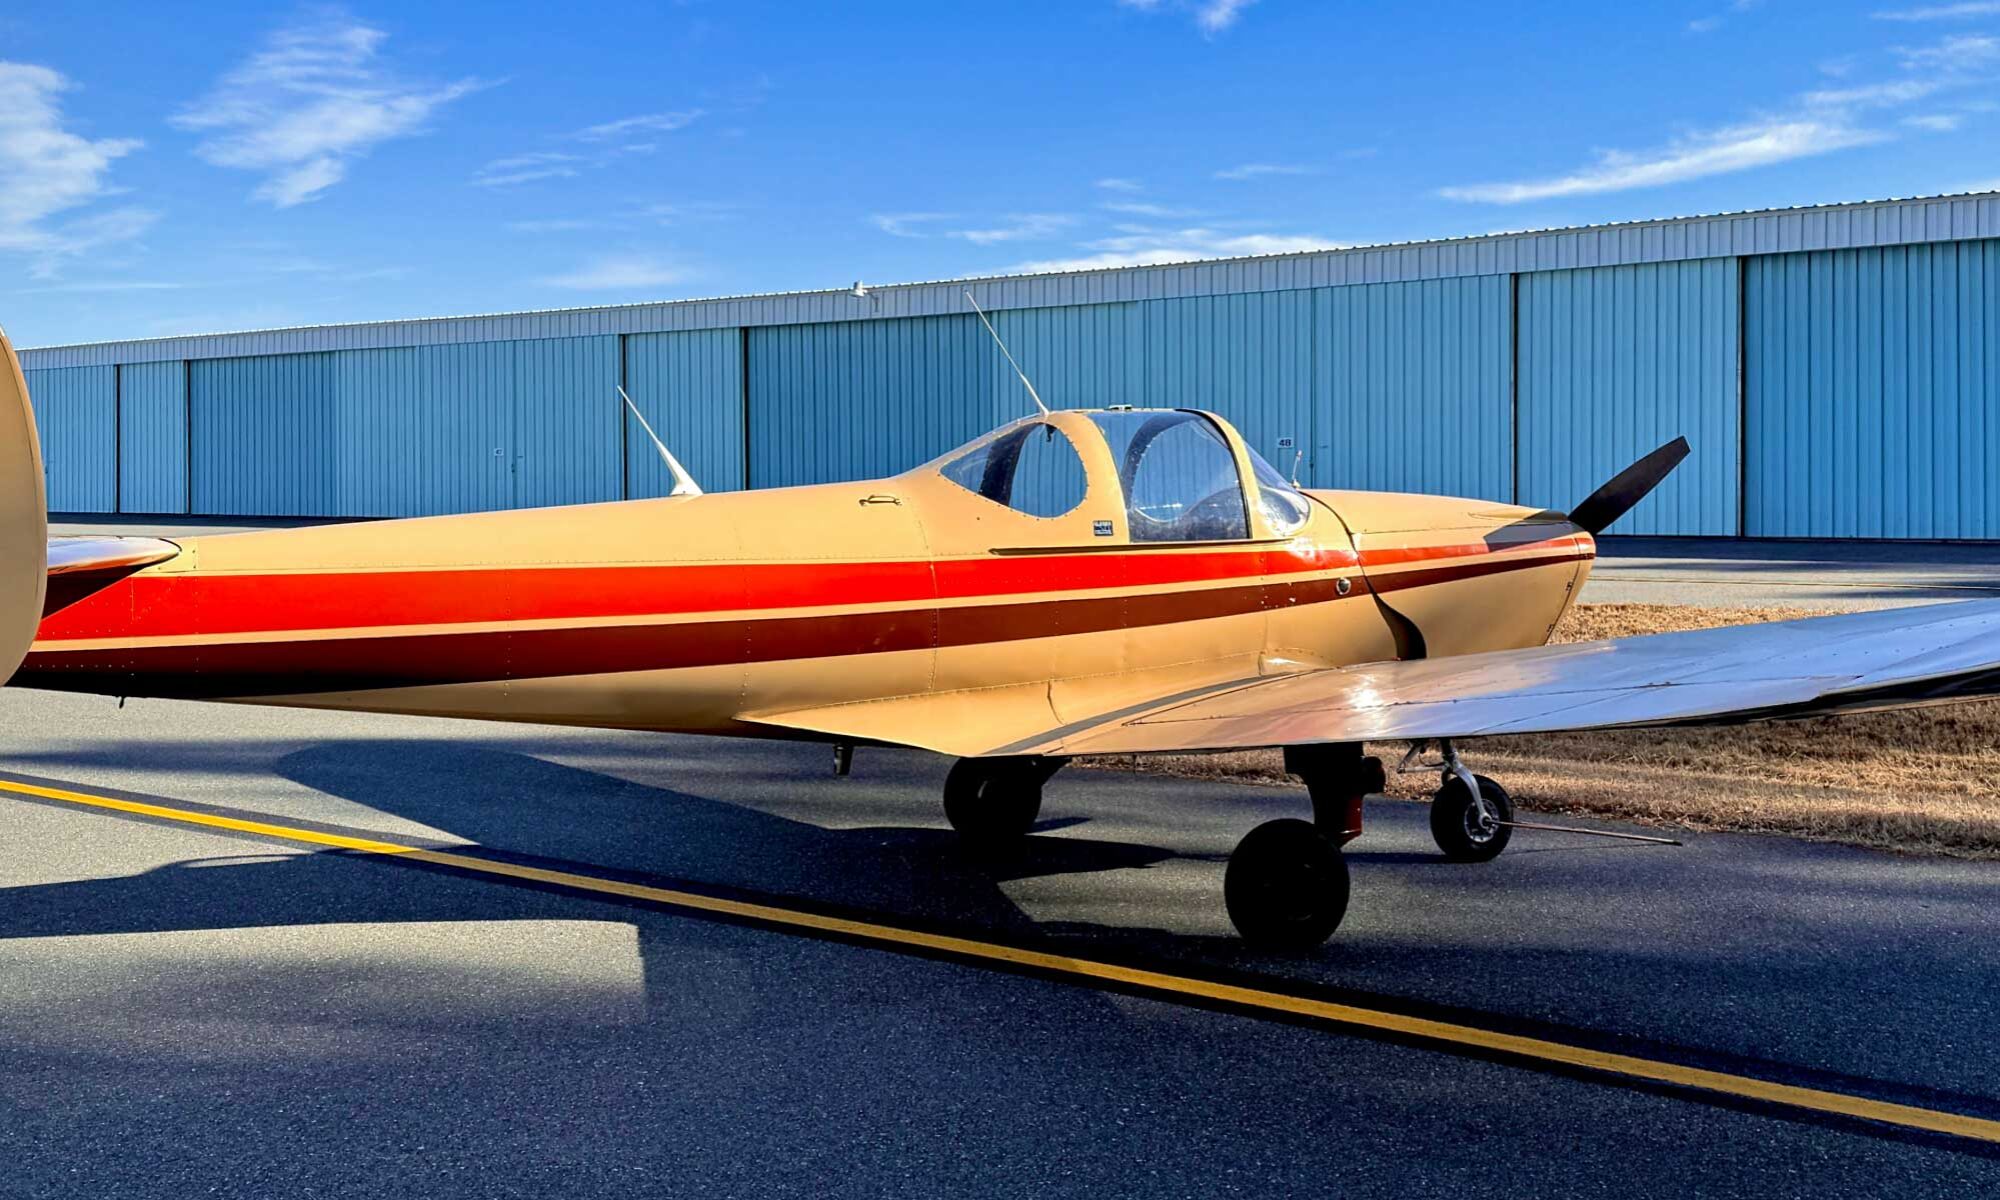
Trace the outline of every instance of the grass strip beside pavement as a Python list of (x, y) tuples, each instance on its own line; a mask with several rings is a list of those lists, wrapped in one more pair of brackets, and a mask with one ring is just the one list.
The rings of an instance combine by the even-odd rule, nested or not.
[[(1512, 736), (1459, 742), (1475, 769), (1502, 781), (1521, 807), (1542, 814), (1588, 814), (1681, 828), (1772, 833), (1915, 853), (2000, 860), (2000, 786), (1994, 774), (1994, 749), (2000, 745), (2000, 701), (1956, 706), (1730, 727)], [(1797, 608), (1701, 608), (1669, 605), (1601, 604), (1575, 607), (1553, 640), (1571, 642), (1820, 615)], [(1086, 761), (1180, 776), (1257, 783), (1289, 783), (1276, 750), (1205, 756), (1119, 757)], [(1425, 798), (1437, 782), (1429, 773), (1391, 777), (1389, 796)], [(1405, 746), (1396, 743), (1369, 747), (1392, 765)]]

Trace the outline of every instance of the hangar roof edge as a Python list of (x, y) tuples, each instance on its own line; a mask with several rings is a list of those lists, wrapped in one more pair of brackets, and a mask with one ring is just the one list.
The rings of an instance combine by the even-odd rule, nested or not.
[(1024, 275), (979, 276), (870, 286), (862, 296), (847, 288), (182, 335), (29, 348), (21, 352), (28, 369), (526, 339), (684, 331), (964, 313), (963, 289), (971, 289), (988, 310), (1023, 309), (1324, 287), (2000, 237), (2000, 190), (1733, 212), (1262, 255)]

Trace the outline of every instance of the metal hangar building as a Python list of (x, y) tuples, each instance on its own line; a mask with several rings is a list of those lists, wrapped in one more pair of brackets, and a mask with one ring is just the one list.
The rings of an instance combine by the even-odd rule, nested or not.
[(671, 481), (616, 394), (620, 383), (707, 490), (780, 486), (896, 473), (1029, 410), (1029, 402), (964, 299), (971, 291), (1050, 404), (1206, 407), (1231, 419), (1264, 455), (1309, 485), (1448, 493), (1567, 508), (1644, 451), (1684, 433), (1695, 454), (1612, 533), (1809, 538), (2000, 539), (2000, 192), (1775, 210), (1161, 266), (458, 318), (425, 319), (38, 348), (22, 354), (43, 437), (51, 509), (55, 512), (326, 517), (401, 516), (664, 495)]

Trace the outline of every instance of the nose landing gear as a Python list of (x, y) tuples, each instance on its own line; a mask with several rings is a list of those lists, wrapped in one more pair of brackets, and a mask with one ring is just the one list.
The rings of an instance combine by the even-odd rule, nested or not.
[(1468, 862), (1490, 861), (1505, 849), (1515, 828), (1513, 804), (1507, 790), (1491, 778), (1471, 773), (1448, 740), (1441, 742), (1443, 783), (1433, 797), (1430, 820), (1433, 839), (1449, 860)]

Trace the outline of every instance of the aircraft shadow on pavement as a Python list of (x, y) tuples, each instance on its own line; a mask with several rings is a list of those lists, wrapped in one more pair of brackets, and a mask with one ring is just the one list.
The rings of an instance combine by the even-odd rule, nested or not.
[[(1015, 940), (1037, 939), (1162, 960), (1196, 960), (1391, 994), (1417, 989), (1445, 1006), (1488, 1004), (1494, 995), (1563, 996), (1549, 1011), (1622, 1013), (1615, 1026), (1695, 1028), (1728, 996), (1747, 1032), (1721, 1041), (1735, 1053), (1751, 1052), (1763, 1023), (1740, 1013), (1789, 1014), (1763, 1034), (1775, 1037), (1809, 1008), (1826, 1038), (1844, 1045), (1875, 1046), (1903, 1012), (1930, 1011), (1943, 1031), (1967, 1018), (1984, 964), (1896, 927), (1897, 943), (1866, 936), (1854, 947), (1795, 957), (1719, 955), (1696, 939), (1644, 937), (1645, 918), (1616, 938), (1470, 942), (1453, 913), (1516, 905), (1527, 888), (1550, 919), (1604, 901), (1587, 874), (1466, 869), (1424, 854), (1360, 849), (1353, 857), (1384, 904), (1389, 882), (1447, 890), (1456, 898), (1430, 915), (1397, 899), (1399, 929), (1290, 957), (1251, 952), (1234, 938), (1074, 919), (1035, 921), (1004, 892), (1008, 881), (1152, 867), (1179, 857), (1163, 847), (1075, 836), (1031, 836), (1015, 856), (970, 856), (947, 829), (888, 825), (832, 830), (746, 806), (537, 758), (526, 739), (497, 745), (413, 740), (345, 741), (305, 745), (276, 759), (275, 772), (305, 787), (496, 850), (598, 870), (749, 891)], [(604, 919), (569, 895), (331, 853), (279, 854), (246, 839), (238, 857), (179, 862), (132, 874), (0, 890), (0, 939), (316, 925)], [(648, 1006), (672, 1007), (741, 945), (742, 933), (708, 922), (626, 908)], [(1730, 890), (1775, 896), (1833, 914), (1854, 884), (1789, 869), (1825, 857), (1827, 849), (1802, 847), (1729, 876)], [(186, 986), (212, 998), (235, 990), (308, 1006), (334, 982), (308, 969), (282, 981), (250, 962), (207, 964)], [(798, 758), (723, 746), (724, 767), (763, 772), (773, 789), (802, 787)], [(1940, 1040), (1912, 1029), (1902, 1053), (1948, 1076)], [(248, 757), (227, 742), (177, 748), (186, 765)], [(1878, 994), (1840, 986), (1865, 971), (1900, 982)], [(1852, 912), (1826, 918), (1849, 941), (1872, 925)], [(1713, 914), (1699, 905), (1659, 918), (1679, 929)], [(716, 762), (689, 759), (689, 778), (719, 770)], [(561, 1023), (561, 1012), (520, 1013), (519, 1020)], [(1622, 852), (1608, 857), (1636, 864), (1655, 856)], [(1040, 829), (1075, 829), (1077, 820), (1054, 820)]]
[[(1176, 856), (1162, 847), (1074, 836), (1038, 836), (1088, 823), (1085, 818), (1045, 819), (1016, 850), (985, 855), (967, 850), (949, 829), (894, 826), (830, 829), (741, 805), (554, 762), (511, 748), (421, 740), (337, 741), (307, 746), (278, 758), (275, 773), (317, 792), (420, 824), (493, 851), (579, 871), (730, 889), (870, 914), (892, 923), (909, 919), (1013, 939), (1040, 933), (1170, 936), (1151, 930), (1118, 930), (1078, 921), (1039, 925), (1007, 896), (1001, 885), (1020, 879), (1145, 868)], [(244, 855), (170, 864), (136, 874), (7, 889), (0, 907), (0, 938), (244, 928), (352, 922), (500, 920), (549, 910), (549, 897), (480, 879), (445, 887), (409, 883), (355, 887), (354, 866), (337, 853), (263, 855), (247, 844)], [(175, 746), (181, 766), (229, 770), (228, 747)], [(55, 768), (57, 755), (36, 765)]]

